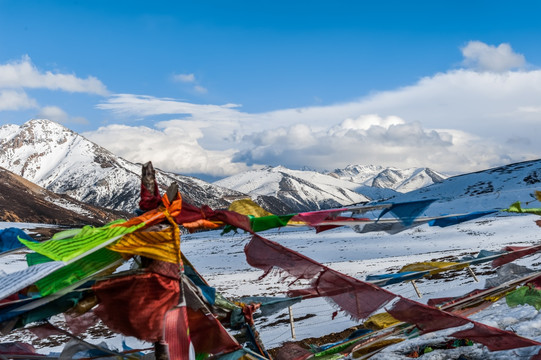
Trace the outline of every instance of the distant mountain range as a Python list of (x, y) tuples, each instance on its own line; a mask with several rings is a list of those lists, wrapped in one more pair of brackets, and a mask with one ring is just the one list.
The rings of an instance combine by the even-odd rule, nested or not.
[(410, 168), (406, 169), (388, 168), (370, 165), (365, 166), (359, 165), (350, 165), (343, 169), (337, 169), (327, 174), (332, 176), (366, 186), (385, 189), (392, 189), (402, 193), (408, 192), (414, 190), (436, 183), (440, 182), (448, 177), (428, 168)]
[[(427, 168), (409, 169), (405, 170), (375, 166), (350, 165), (344, 169), (338, 169), (329, 173), (321, 173), (314, 171), (291, 170), (280, 166), (245, 172), (211, 183), (192, 177), (180, 175), (156, 169), (156, 177), (162, 192), (173, 182), (177, 183), (184, 198), (197, 206), (206, 204), (214, 208), (226, 208), (233, 200), (249, 197), (271, 212), (279, 214), (322, 209), (393, 197), (405, 192), (442, 181), (446, 177)], [(132, 213), (137, 209), (139, 199), (141, 166), (121, 158), (58, 123), (43, 119), (29, 120), (22, 125), (5, 125), (0, 127), (0, 166), (54, 193), (67, 195), (80, 201), (96, 206)]]

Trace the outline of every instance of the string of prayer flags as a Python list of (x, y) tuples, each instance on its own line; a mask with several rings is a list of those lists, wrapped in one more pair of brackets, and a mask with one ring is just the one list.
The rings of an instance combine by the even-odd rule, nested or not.
[(514, 333), (485, 325), (457, 315), (453, 314), (402, 297), (386, 311), (397, 319), (404, 322), (416, 325), (423, 333), (427, 333), (444, 329), (462, 326), (468, 324), (473, 324), (472, 328), (452, 333), (450, 336), (461, 339), (469, 339), (485, 345), (492, 351), (505, 350), (530, 346), (541, 345), (539, 342), (518, 336)]
[(335, 271), (275, 242), (263, 238), (255, 234), (245, 248), (247, 262), (252, 266), (264, 270), (264, 277), (274, 268), (278, 268), (296, 280), (303, 279), (312, 280), (310, 288), (298, 290), (290, 290), (287, 295), (291, 297), (301, 296), (305, 297), (322, 296), (330, 297), (340, 308), (356, 319), (363, 319), (395, 297), (395, 295), (372, 284), (363, 282)]
[(415, 325), (424, 333), (471, 324), (473, 327), (450, 334), (457, 339), (470, 339), (486, 346), (493, 351), (541, 345), (540, 342), (524, 338), (513, 333), (481, 324), (463, 317), (440, 310), (391, 293), (371, 284), (347, 276), (314, 261), (294, 251), (269, 240), (254, 235), (245, 248), (246, 257), (249, 264), (265, 271), (263, 277), (275, 267), (297, 279), (312, 279), (311, 288), (303, 290), (290, 290), (287, 295), (322, 296), (329, 297), (344, 311), (356, 319), (365, 318), (387, 303), (392, 303), (386, 310), (392, 316), (401, 321)]
[[(235, 228), (241, 229), (247, 232), (252, 232), (252, 230), (248, 216), (233, 211), (225, 210), (214, 210), (205, 204), (200, 208), (185, 202), (183, 205), (182, 210), (177, 215), (173, 216), (174, 220), (177, 224), (187, 224), (189, 227), (200, 220), (207, 220), (207, 222), (197, 224), (197, 229), (202, 228), (216, 228), (216, 224), (216, 223), (223, 224), (227, 224), (226, 228), (223, 232), (227, 232)], [(211, 224), (208, 222), (214, 222), (215, 224)]]

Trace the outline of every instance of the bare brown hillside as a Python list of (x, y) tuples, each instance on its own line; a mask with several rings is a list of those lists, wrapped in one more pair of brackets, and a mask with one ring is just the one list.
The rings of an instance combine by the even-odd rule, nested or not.
[(45, 189), (5, 169), (0, 167), (0, 221), (9, 222), (25, 222), (74, 226), (89, 225), (101, 225), (116, 219), (129, 217), (129, 214), (114, 211), (89, 205), (64, 195), (59, 195)]

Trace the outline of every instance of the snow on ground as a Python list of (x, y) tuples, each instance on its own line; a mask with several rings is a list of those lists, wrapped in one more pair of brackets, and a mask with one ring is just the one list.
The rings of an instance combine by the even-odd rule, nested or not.
[[(425, 225), (393, 235), (382, 233), (358, 234), (347, 226), (318, 234), (311, 228), (289, 228), (263, 232), (260, 235), (301, 253), (336, 270), (362, 280), (368, 275), (396, 272), (404, 265), (414, 262), (436, 260), (454, 261), (466, 255), (475, 255), (481, 250), (499, 250), (508, 245), (529, 245), (537, 243), (541, 237), (541, 229), (535, 225), (535, 216), (497, 215), (446, 228), (430, 227)], [(258, 281), (262, 271), (252, 269), (245, 261), (243, 247), (249, 240), (249, 236), (240, 234), (217, 237), (207, 232), (182, 236), (182, 250), (207, 281), (229, 298), (258, 295), (281, 296), (287, 289), (287, 285), (275, 274)], [(423, 298), (418, 298), (411, 284), (403, 283), (385, 287), (391, 292), (426, 303), (429, 298), (461, 295), (477, 288), (483, 288), (485, 279), (494, 276), (494, 270), (486, 263), (471, 267), (481, 281), (477, 282), (464, 270), (457, 271), (454, 276), (436, 280), (424, 279), (416, 281)], [(312, 299), (293, 305), (292, 309), (295, 320), (296, 340), (337, 332), (359, 324), (341, 312), (333, 321), (332, 314), (336, 309), (323, 299)], [(275, 315), (255, 320), (266, 348), (273, 348), (292, 339), (289, 325), (287, 309)], [(378, 355), (380, 359), (391, 358), (386, 355), (396, 358), (405, 358), (403, 349), (409, 341), (392, 347)], [(536, 269), (532, 264), (539, 263), (541, 256), (534, 255), (516, 263)], [(541, 330), (538, 326), (522, 335), (541, 341)], [(510, 312), (504, 300), (493, 305), (496, 314)], [(483, 347), (478, 347), (483, 359), (489, 355)], [(516, 322), (522, 321), (522, 313), (518, 311)], [(533, 307), (525, 306), (530, 309), (525, 313), (537, 312)], [(392, 348), (398, 349), (394, 354)]]
[[(261, 232), (261, 236), (277, 242), (336, 270), (362, 280), (368, 275), (396, 272), (404, 265), (420, 261), (441, 260), (450, 261), (457, 260), (466, 255), (476, 255), (481, 249), (498, 250), (507, 245), (529, 245), (538, 243), (541, 237), (541, 229), (535, 224), (536, 216), (528, 215), (505, 215), (500, 214), (445, 228), (431, 227), (424, 225), (393, 235), (382, 233), (358, 234), (347, 226), (317, 234), (308, 227), (278, 229)], [(261, 280), (262, 271), (250, 267), (246, 262), (243, 250), (250, 237), (245, 234), (228, 234), (221, 237), (219, 230), (182, 235), (181, 247), (182, 251), (206, 280), (227, 298), (238, 298), (244, 296), (283, 296), (287, 289), (287, 282), (283, 283), (278, 275), (271, 275)], [(474, 289), (484, 287), (485, 279), (495, 276), (489, 263), (472, 266), (480, 281), (476, 282), (464, 269), (436, 279), (423, 279), (416, 281), (423, 298), (418, 298), (410, 283), (395, 284), (385, 288), (391, 292), (426, 303), (429, 298), (462, 295)], [(322, 336), (334, 332), (338, 332), (359, 324), (340, 311), (333, 320), (332, 315), (337, 309), (323, 299), (312, 299), (293, 305), (292, 310), (295, 320), (296, 340)], [(526, 305), (511, 309), (506, 305), (505, 300), (500, 300), (490, 307), (474, 315), (472, 319), (508, 330), (514, 331), (523, 336), (541, 341), (541, 316), (533, 307)], [(278, 347), (284, 342), (292, 339), (287, 309), (271, 316), (256, 318), (256, 325), (267, 349)], [(530, 348), (498, 352), (489, 352), (480, 344), (469, 347), (450, 350), (439, 350), (423, 355), (423, 359), (442, 359), (457, 358), (462, 353), (467, 353), (470, 359), (506, 359), (512, 357), (525, 358), (540, 350)], [(455, 330), (448, 330), (418, 337), (387, 348), (374, 357), (378, 359), (407, 359), (406, 354), (419, 345), (445, 341), (445, 335)], [(25, 265), (22, 257), (10, 256), (0, 257), (0, 269), (7, 272), (15, 271)], [(541, 255), (532, 255), (516, 263), (539, 270)], [(100, 338), (86, 339), (96, 344), (104, 340), (119, 349), (122, 337), (108, 339)], [(60, 349), (52, 346), (39, 350), (43, 353)], [(0, 228), (17, 224), (0, 224)], [(132, 346), (138, 346), (136, 342), (129, 340)], [(28, 231), (31, 226), (20, 226)]]

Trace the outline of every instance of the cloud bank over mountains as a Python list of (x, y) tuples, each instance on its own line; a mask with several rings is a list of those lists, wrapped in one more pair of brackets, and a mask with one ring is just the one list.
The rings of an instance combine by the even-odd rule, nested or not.
[[(306, 167), (328, 169), (353, 164), (376, 164), (386, 166), (415, 167), (429, 166), (445, 172), (466, 172), (539, 157), (535, 144), (535, 135), (540, 129), (541, 70), (527, 70), (524, 56), (514, 52), (509, 44), (494, 46), (472, 40), (461, 48), (464, 67), (422, 78), (412, 85), (374, 93), (351, 102), (322, 106), (278, 110), (264, 113), (245, 113), (238, 104), (195, 104), (185, 101), (130, 94), (113, 95), (96, 106), (100, 109), (110, 111), (125, 118), (143, 118), (164, 115), (177, 116), (173, 119), (157, 122), (154, 127), (123, 125), (110, 125), (84, 134), (94, 141), (131, 160), (142, 161), (147, 158), (145, 146), (131, 146), (135, 144), (156, 144), (146, 148), (156, 149), (159, 143), (159, 161), (154, 160), (157, 165), (173, 171), (207, 173), (216, 176), (230, 175), (253, 166), (279, 164), (292, 168)], [(191, 82), (193, 77), (186, 75), (183, 79)]]
[[(84, 118), (70, 115), (59, 105), (39, 104), (29, 91), (37, 89), (86, 94), (97, 97), (96, 109), (101, 110), (109, 124), (82, 134), (91, 140), (130, 161), (144, 162), (151, 159), (156, 166), (165, 170), (188, 174), (207, 174), (213, 176), (227, 176), (261, 165), (283, 165), (290, 168), (332, 169), (350, 164), (372, 164), (402, 167), (429, 167), (442, 172), (469, 172), (518, 161), (539, 158), (536, 135), (541, 133), (541, 71), (526, 62), (524, 55), (514, 52), (510, 44), (489, 45), (479, 41), (470, 41), (459, 49), (464, 57), (460, 67), (421, 78), (411, 85), (372, 93), (349, 102), (255, 113), (245, 112), (240, 104), (197, 104), (186, 100), (158, 97), (147, 94), (114, 94), (96, 77), (80, 78), (73, 74), (40, 70), (34, 66), (28, 56), (0, 66), (0, 110), (36, 109), (36, 115), (66, 124), (88, 122)], [(178, 73), (170, 76), (170, 80), (191, 88), (195, 92), (207, 92), (193, 73)]]

